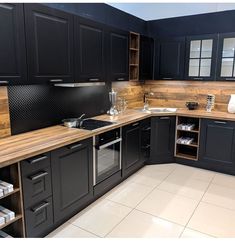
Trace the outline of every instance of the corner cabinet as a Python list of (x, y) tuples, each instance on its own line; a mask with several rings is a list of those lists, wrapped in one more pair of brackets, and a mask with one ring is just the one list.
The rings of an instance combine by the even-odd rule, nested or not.
[(215, 80), (216, 68), (217, 43), (218, 39), (218, 35), (217, 34), (213, 34), (211, 35), (191, 36), (187, 37), (186, 42), (186, 57), (185, 66), (186, 64), (185, 73), (185, 79), (190, 80)]
[(25, 11), (25, 21), (26, 43), (28, 62), (29, 80), (30, 78), (31, 83), (41, 84), (49, 82), (53, 83), (70, 82), (73, 80), (73, 15), (68, 13), (47, 7), (40, 4), (30, 4), (28, 3), (24, 5)]
[(202, 119), (201, 124), (200, 140), (199, 159), (201, 164), (209, 169), (235, 174), (235, 122), (219, 120)]
[(54, 208), (54, 219), (55, 223), (60, 222), (70, 217), (81, 209), (86, 206), (89, 201), (93, 198), (93, 189), (92, 148), (92, 138), (63, 147), (51, 152), (52, 181), (53, 198)]
[(24, 19), (23, 4), (15, 4), (11, 3), (7, 4), (1, 3), (0, 6), (0, 51), (1, 55), (0, 62), (0, 85), (5, 85), (9, 84), (12, 85), (23, 84), (27, 82), (27, 74), (26, 57), (25, 44), (24, 23)]

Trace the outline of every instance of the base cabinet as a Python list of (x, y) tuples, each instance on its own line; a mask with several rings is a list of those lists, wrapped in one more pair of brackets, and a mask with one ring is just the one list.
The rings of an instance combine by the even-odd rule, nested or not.
[(92, 176), (93, 172), (92, 167), (92, 138), (61, 148), (51, 152), (52, 178), (52, 184), (54, 204), (54, 217), (55, 223), (62, 221), (67, 218), (79, 211), (93, 196), (93, 180)]

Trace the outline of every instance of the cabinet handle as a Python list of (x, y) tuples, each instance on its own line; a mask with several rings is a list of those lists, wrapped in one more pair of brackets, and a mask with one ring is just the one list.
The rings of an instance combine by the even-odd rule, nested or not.
[(31, 159), (30, 159), (27, 161), (31, 164), (34, 164), (40, 161), (44, 160), (48, 158), (49, 157), (45, 155), (43, 156)]
[(219, 124), (227, 124), (227, 122), (223, 121), (214, 121), (214, 123)]
[(9, 84), (9, 81), (0, 81), (0, 84)]
[(151, 127), (146, 127), (148, 128), (144, 128), (143, 131), (147, 131), (151, 130)]
[(203, 80), (203, 78), (198, 77), (197, 79), (196, 77), (192, 79), (197, 80)]
[(51, 204), (48, 202), (43, 202), (42, 204), (38, 206), (31, 209), (33, 212), (34, 213), (35, 213), (45, 208)]
[(63, 82), (63, 80), (61, 79), (51, 79), (50, 82), (52, 83)]
[(235, 80), (235, 78), (225, 78), (225, 80)]
[(150, 147), (149, 143), (148, 145), (144, 146), (142, 146), (142, 149), (149, 149)]
[(92, 81), (99, 81), (99, 78), (90, 78), (87, 80)]
[(170, 117), (160, 117), (160, 120), (166, 120), (170, 119)]
[(124, 78), (117, 78), (118, 81), (122, 81), (126, 79)]
[(172, 80), (174, 78), (170, 78), (165, 77), (161, 79), (165, 80)]
[(49, 172), (42, 171), (44, 172), (40, 172), (37, 174), (29, 177), (29, 179), (33, 181), (43, 177), (49, 174), (47, 173)]
[(132, 127), (138, 126), (139, 124), (139, 122), (132, 124)]
[(69, 148), (70, 150), (78, 148), (82, 146), (84, 144), (80, 143), (79, 144), (75, 144), (75, 145), (68, 146), (68, 150)]

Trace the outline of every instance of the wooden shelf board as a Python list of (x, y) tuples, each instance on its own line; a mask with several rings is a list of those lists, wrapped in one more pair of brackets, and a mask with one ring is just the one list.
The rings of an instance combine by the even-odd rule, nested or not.
[(199, 130), (187, 130), (177, 129), (177, 131), (190, 132), (195, 133), (199, 133)]
[(184, 144), (178, 143), (176, 142), (177, 145), (182, 145), (186, 146), (197, 147), (195, 148), (199, 147), (199, 145), (195, 143), (188, 144)]
[(17, 214), (19, 215), (15, 215), (17, 216), (12, 220), (0, 226), (0, 230), (13, 223), (17, 221), (22, 218), (22, 215), (21, 214)]
[(128, 64), (131, 66), (138, 67), (140, 65), (138, 64)]
[(0, 196), (0, 200), (7, 197), (20, 191), (20, 188), (15, 188), (14, 191), (7, 194), (1, 197)]
[(131, 79), (128, 81), (139, 81), (139, 79)]
[(190, 155), (181, 153), (176, 153), (175, 157), (187, 159), (197, 161), (197, 159), (198, 161), (197, 156)]
[(132, 51), (134, 51), (138, 52), (140, 50), (137, 48), (130, 47), (129, 49)]

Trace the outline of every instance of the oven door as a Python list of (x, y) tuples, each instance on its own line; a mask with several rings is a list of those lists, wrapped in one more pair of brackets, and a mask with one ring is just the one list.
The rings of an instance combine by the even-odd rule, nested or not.
[(100, 146), (95, 146), (95, 176), (94, 185), (95, 185), (109, 177), (120, 170), (121, 168), (121, 142), (122, 140), (123, 139), (119, 138), (104, 144)]

